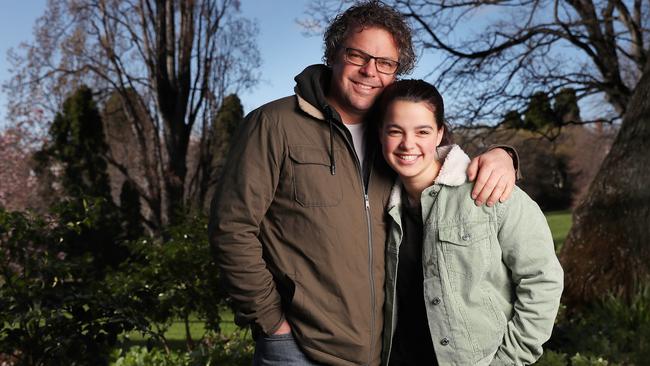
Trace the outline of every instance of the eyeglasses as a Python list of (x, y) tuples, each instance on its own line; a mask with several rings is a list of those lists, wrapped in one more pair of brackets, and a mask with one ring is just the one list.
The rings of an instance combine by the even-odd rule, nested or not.
[(345, 48), (344, 50), (345, 60), (351, 64), (358, 66), (363, 66), (367, 65), (370, 60), (373, 59), (375, 60), (375, 64), (377, 71), (381, 73), (390, 75), (396, 73), (399, 67), (399, 62), (386, 58), (372, 56), (360, 50), (353, 48)]

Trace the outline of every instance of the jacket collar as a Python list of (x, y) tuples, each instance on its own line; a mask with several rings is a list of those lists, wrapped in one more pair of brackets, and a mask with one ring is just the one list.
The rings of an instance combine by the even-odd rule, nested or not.
[[(453, 187), (464, 184), (467, 180), (466, 170), (470, 162), (469, 156), (457, 145), (440, 146), (437, 150), (439, 157), (443, 160), (443, 164), (438, 175), (432, 185), (440, 185)], [(399, 208), (401, 206), (403, 185), (399, 177), (392, 189), (387, 207), (390, 213), (395, 207)]]

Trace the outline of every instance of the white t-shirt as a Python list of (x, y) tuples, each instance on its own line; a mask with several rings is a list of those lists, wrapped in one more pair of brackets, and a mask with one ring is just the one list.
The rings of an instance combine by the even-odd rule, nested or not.
[(364, 133), (365, 131), (365, 123), (349, 124), (345, 124), (344, 124), (351, 134), (355, 151), (359, 159), (360, 164), (363, 172), (364, 165), (365, 147)]

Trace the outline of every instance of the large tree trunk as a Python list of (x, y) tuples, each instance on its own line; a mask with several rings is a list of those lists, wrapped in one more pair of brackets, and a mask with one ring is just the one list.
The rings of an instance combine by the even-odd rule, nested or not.
[(650, 272), (650, 61), (634, 92), (617, 137), (584, 199), (573, 213), (573, 226), (562, 249), (560, 257), (565, 273), (564, 303), (571, 308), (589, 303), (609, 293), (628, 299), (640, 285), (646, 281)]

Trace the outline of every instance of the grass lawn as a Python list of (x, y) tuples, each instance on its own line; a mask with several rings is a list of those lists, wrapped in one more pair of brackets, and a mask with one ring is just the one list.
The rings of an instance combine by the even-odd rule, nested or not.
[[(172, 349), (183, 350), (185, 349), (185, 326), (183, 322), (179, 320), (172, 323), (170, 327), (165, 333), (165, 337), (168, 341)], [(221, 333), (227, 336), (232, 334), (240, 328), (234, 323), (234, 314), (229, 310), (224, 310), (221, 314)], [(190, 333), (195, 341), (199, 339), (206, 331), (205, 325), (203, 322), (196, 319), (190, 319)], [(139, 332), (136, 331), (128, 333), (129, 340), (125, 348), (128, 348), (133, 345), (146, 345), (148, 336), (144, 336)]]
[(561, 248), (572, 224), (572, 220), (571, 211), (567, 210), (562, 211), (558, 211), (546, 212), (545, 215), (552, 233), (555, 246), (557, 253)]

